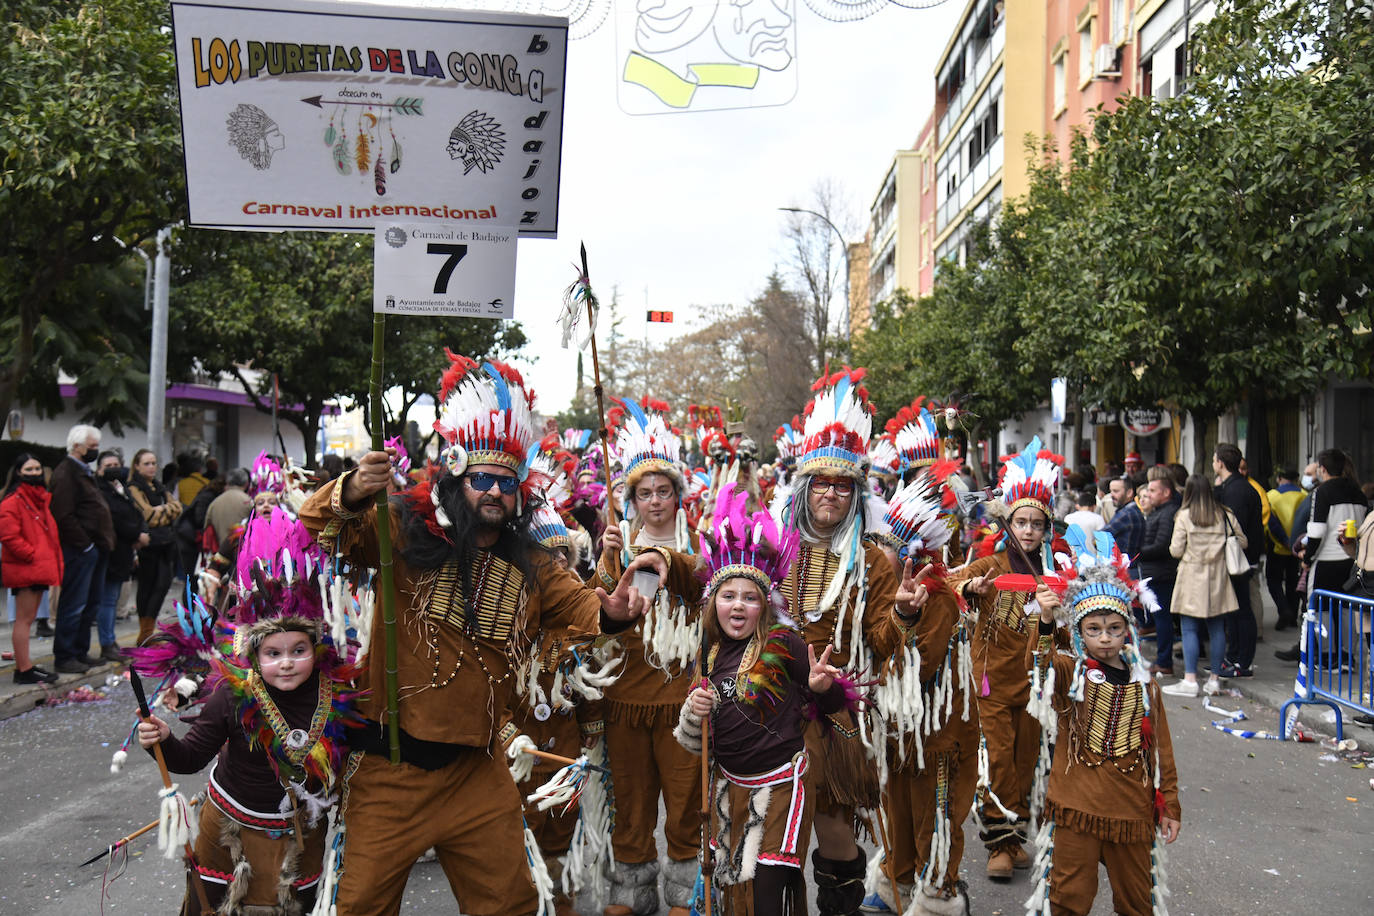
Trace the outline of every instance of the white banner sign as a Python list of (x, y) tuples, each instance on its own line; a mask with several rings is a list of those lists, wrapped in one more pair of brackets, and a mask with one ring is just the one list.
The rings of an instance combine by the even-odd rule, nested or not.
[(191, 225), (243, 229), (367, 230), (399, 220), (516, 227), (522, 236), (556, 236), (568, 21), (558, 18), (302, 0), (276, 0), (276, 10), (249, 6), (246, 0), (173, 1), (172, 6)]
[(517, 233), (511, 228), (475, 228), (463, 225), (422, 223), (379, 226), (375, 229), (374, 254), (374, 313), (455, 316), (492, 319), (513, 318)]

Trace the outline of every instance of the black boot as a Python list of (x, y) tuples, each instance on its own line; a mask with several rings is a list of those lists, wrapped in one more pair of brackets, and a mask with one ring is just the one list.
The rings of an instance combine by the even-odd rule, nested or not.
[(858, 857), (848, 861), (835, 861), (821, 856), (818, 851), (813, 851), (812, 861), (817, 889), (816, 902), (819, 916), (858, 916), (863, 899), (867, 862), (865, 852), (860, 848)]
[(54, 630), (47, 618), (42, 618), (37, 621), (35, 633), (35, 638), (51, 638), (55, 635)]

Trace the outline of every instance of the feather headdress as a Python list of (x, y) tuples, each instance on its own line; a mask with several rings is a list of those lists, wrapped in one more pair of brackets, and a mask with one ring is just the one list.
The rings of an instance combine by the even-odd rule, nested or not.
[(861, 383), (866, 375), (866, 369), (846, 369), (822, 376), (811, 387), (817, 394), (805, 409), (803, 431), (803, 452), (798, 463), (798, 474), (836, 474), (863, 479), (869, 470), (868, 446), (871, 437), (873, 409), (868, 399), (868, 393)]
[(1098, 613), (1115, 613), (1126, 621), (1129, 634), (1121, 656), (1131, 666), (1133, 680), (1149, 681), (1150, 677), (1148, 666), (1139, 650), (1139, 639), (1131, 606), (1137, 600), (1146, 611), (1155, 612), (1160, 606), (1146, 579), (1137, 581), (1130, 574), (1129, 558), (1124, 555), (1109, 532), (1099, 531), (1090, 535), (1076, 525), (1070, 525), (1064, 537), (1074, 552), (1074, 569), (1065, 570), (1071, 577), (1056, 616), (1058, 622), (1068, 628), (1073, 649), (1077, 657), (1069, 694), (1073, 699), (1082, 700), (1084, 667), (1087, 654), (1079, 626), (1085, 617)]
[(895, 448), (900, 458), (900, 472), (904, 474), (910, 470), (931, 465), (940, 460), (940, 440), (934, 418), (924, 405), (924, 399), (918, 396), (909, 407), (903, 407), (886, 425), (887, 432), (893, 437)]
[(491, 361), (480, 363), (445, 349), (451, 364), (442, 379), (438, 398), (439, 410), (433, 428), (442, 435), (447, 444), (441, 454), (441, 462), (453, 476), (461, 476), (469, 465), (489, 464), (509, 468), (524, 483), (528, 482), (530, 452), (536, 440), (532, 419), (535, 397), (516, 370), (500, 362)]
[(727, 481), (717, 494), (710, 532), (703, 537), (703, 557), (708, 595), (730, 578), (746, 577), (758, 584), (764, 595), (771, 595), (786, 577), (800, 544), (800, 535), (795, 529), (779, 527), (768, 511), (758, 510), (751, 515), (745, 514), (749, 495), (745, 490)]
[(804, 439), (802, 435), (803, 424), (799, 416), (794, 416), (791, 421), (780, 425), (774, 435), (774, 441), (780, 461), (784, 467), (792, 468), (803, 453)]
[(896, 476), (902, 468), (898, 451), (890, 436), (882, 435), (873, 440), (869, 448), (869, 456), (872, 473), (885, 476)]
[(944, 483), (953, 467), (953, 463), (948, 463), (948, 467), (920, 474), (897, 490), (888, 502), (884, 518), (885, 528), (881, 537), (897, 550), (901, 559), (911, 556), (928, 556), (940, 560), (944, 548), (951, 536), (949, 521), (950, 511), (945, 492), (948, 488)]
[(1036, 435), (1020, 454), (1004, 457), (999, 480), (1003, 493), (1003, 499), (1008, 515), (1021, 506), (1033, 506), (1045, 513), (1048, 518), (1053, 518), (1053, 504), (1055, 492), (1064, 463), (1063, 457), (1042, 448), (1041, 440)]
[(665, 417), (669, 408), (665, 402), (652, 400), (646, 397), (640, 405), (626, 398), (615, 398), (619, 405), (608, 413), (608, 426), (615, 430), (616, 451), (620, 457), (627, 489), (632, 489), (647, 473), (661, 473), (672, 479), (680, 497), (685, 488), (685, 480), (679, 465), (681, 443), (679, 438), (666, 423)]
[(271, 492), (279, 495), (283, 493), (286, 487), (285, 476), (279, 463), (264, 450), (259, 453), (252, 466), (248, 494), (253, 497), (262, 492)]

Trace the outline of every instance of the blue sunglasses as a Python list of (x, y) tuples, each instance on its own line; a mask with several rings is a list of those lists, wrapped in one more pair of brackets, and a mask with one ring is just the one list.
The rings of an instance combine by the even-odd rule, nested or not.
[(493, 485), (497, 486), (501, 494), (508, 495), (515, 493), (520, 484), (518, 478), (511, 476), (498, 475), (486, 472), (474, 472), (465, 475), (468, 485), (474, 492), (483, 493), (488, 492)]

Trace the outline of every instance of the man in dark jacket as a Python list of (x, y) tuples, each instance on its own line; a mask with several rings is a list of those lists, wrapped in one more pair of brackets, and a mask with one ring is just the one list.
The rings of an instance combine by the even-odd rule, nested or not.
[(97, 629), (101, 645), (101, 658), (108, 661), (120, 661), (123, 657), (116, 642), (114, 630), (117, 604), (122, 587), (133, 575), (136, 549), (149, 543), (148, 527), (142, 514), (129, 497), (125, 488), (129, 472), (115, 451), (101, 452), (97, 461), (96, 480), (110, 510), (115, 536), (115, 547), (108, 555), (97, 617)]
[(1251, 601), (1250, 580), (1264, 552), (1264, 532), (1259, 494), (1246, 477), (1238, 472), (1242, 456), (1238, 447), (1229, 443), (1219, 443), (1214, 451), (1213, 468), (1219, 479), (1214, 491), (1217, 500), (1233, 512), (1247, 540), (1245, 555), (1252, 569), (1241, 575), (1230, 577), (1240, 609), (1224, 617), (1228, 657), (1218, 674), (1224, 678), (1251, 676), (1257, 638), (1257, 623)]
[(68, 454), (53, 471), (50, 482), (52, 497), (50, 509), (56, 522), (64, 560), (64, 574), (57, 608), (54, 647), (55, 670), (60, 673), (85, 673), (97, 662), (89, 656), (91, 629), (96, 620), (104, 582), (106, 558), (115, 545), (113, 523), (107, 503), (97, 486), (90, 466), (98, 455), (101, 433), (94, 426), (76, 425), (67, 435)]
[(1159, 610), (1153, 614), (1157, 641), (1157, 659), (1151, 670), (1157, 674), (1173, 675), (1173, 660), (1172, 655), (1173, 633), (1171, 603), (1178, 563), (1170, 551), (1175, 515), (1182, 501), (1175, 489), (1172, 475), (1166, 467), (1158, 466), (1149, 470), (1149, 481), (1144, 491), (1146, 499), (1152, 508), (1144, 527), (1138, 565), (1141, 577), (1147, 579), (1159, 602)]

